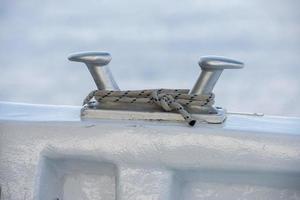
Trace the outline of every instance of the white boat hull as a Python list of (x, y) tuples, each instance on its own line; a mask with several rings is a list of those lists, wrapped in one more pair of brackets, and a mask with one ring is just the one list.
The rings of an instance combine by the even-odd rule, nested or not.
[(40, 106), (0, 103), (0, 171), (1, 199), (78, 200), (111, 200), (115, 199), (122, 200), (136, 199), (163, 200), (237, 199), (300, 199), (300, 118), (266, 117), (249, 116), (229, 115), (224, 124), (200, 124), (192, 128), (181, 122), (170, 122), (127, 120), (89, 120), (81, 121), (79, 117), (80, 107), (46, 106)]

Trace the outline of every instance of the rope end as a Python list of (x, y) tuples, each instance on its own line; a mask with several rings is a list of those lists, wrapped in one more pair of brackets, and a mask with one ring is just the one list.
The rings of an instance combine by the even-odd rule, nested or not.
[(194, 126), (196, 124), (196, 120), (191, 120), (189, 123), (190, 126)]

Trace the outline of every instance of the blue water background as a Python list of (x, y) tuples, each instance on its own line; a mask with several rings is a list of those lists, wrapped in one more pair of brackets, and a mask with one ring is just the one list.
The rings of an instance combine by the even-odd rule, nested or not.
[(125, 1), (119, 0), (54, 1), (23, 0), (1, 0), (0, 12), (0, 101), (8, 101), (34, 103), (80, 105), (82, 100), (89, 91), (96, 88), (84, 64), (69, 62), (66, 58), (69, 53), (78, 51), (95, 50), (111, 52), (113, 58), (110, 67), (121, 89), (165, 88), (191, 88), (198, 77), (200, 69), (197, 63), (202, 55), (220, 55), (238, 59), (245, 62), (245, 68), (241, 70), (228, 70), (223, 73), (215, 89), (217, 105), (222, 106), (231, 111), (263, 112), (267, 114), (295, 116), (300, 116), (300, 1), (294, 0), (254, 0), (250, 1), (230, 0), (218, 0), (206, 1), (187, 0), (183, 1), (159, 0), (144, 1), (138, 0)]

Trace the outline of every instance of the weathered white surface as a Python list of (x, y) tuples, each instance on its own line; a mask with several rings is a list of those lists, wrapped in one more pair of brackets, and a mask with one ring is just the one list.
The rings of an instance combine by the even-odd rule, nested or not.
[(0, 182), (2, 190), (2, 199), (44, 199), (48, 200), (91, 199), (139, 199), (144, 200), (173, 199), (182, 200), (215, 199), (300, 199), (300, 118), (238, 116), (229, 116), (225, 123), (220, 125), (200, 124), (192, 128), (181, 122), (166, 122), (123, 120), (93, 120), (80, 121), (79, 115), (80, 107), (37, 106), (5, 103), (0, 103)]

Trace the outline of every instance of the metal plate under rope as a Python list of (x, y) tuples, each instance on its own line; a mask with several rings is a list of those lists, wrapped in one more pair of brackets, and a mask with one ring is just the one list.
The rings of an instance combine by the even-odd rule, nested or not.
[(171, 111), (175, 111), (181, 114), (184, 119), (190, 126), (195, 126), (196, 120), (186, 109), (186, 107), (191, 106), (196, 106), (203, 107), (212, 106), (214, 103), (214, 96), (213, 92), (207, 95), (187, 94), (189, 90), (179, 89), (155, 89), (153, 90), (133, 90), (123, 91), (101, 90), (95, 90), (89, 93), (88, 96), (84, 99), (83, 104), (84, 106), (88, 106), (91, 100), (94, 99), (100, 103), (104, 103), (111, 102), (127, 104), (154, 104), (160, 107), (164, 110), (169, 112)]

